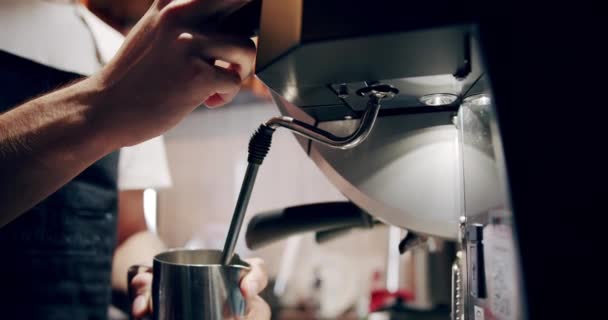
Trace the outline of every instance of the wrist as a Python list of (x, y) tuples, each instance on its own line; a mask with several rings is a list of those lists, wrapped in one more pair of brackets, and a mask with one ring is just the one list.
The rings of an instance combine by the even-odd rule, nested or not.
[(111, 106), (116, 103), (113, 102), (106, 83), (97, 77), (93, 76), (84, 80), (80, 83), (82, 95), (79, 98), (81, 103), (87, 106), (87, 108), (83, 118), (86, 124), (88, 140), (95, 145), (98, 150), (102, 150), (105, 153), (109, 153), (124, 146), (119, 139), (120, 135), (116, 130), (116, 126), (112, 118)]

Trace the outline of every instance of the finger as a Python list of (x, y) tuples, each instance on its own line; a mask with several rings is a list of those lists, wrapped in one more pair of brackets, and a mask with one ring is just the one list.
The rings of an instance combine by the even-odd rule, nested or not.
[(228, 94), (214, 94), (208, 98), (204, 101), (204, 105), (209, 108), (212, 109), (218, 108), (227, 104), (233, 100), (236, 95), (237, 94), (226, 95)]
[(244, 277), (241, 282), (241, 287), (246, 297), (251, 297), (255, 296), (261, 292), (267, 285), (268, 281), (268, 277), (265, 271), (264, 261), (258, 258), (246, 260), (250, 265), (251, 269)]
[(198, 34), (183, 34), (178, 37), (184, 41), (189, 41), (192, 54), (206, 61), (214, 61), (218, 60), (226, 62), (230, 65), (230, 69), (238, 72), (242, 80), (247, 79), (253, 72), (256, 53), (255, 43), (251, 39), (242, 37), (221, 35), (205, 36)]
[(153, 276), (151, 273), (141, 273), (132, 278), (131, 285), (134, 288), (137, 295), (144, 293), (145, 291), (149, 291), (151, 288)]
[(165, 0), (160, 2), (163, 9), (162, 2), (166, 2), (164, 9), (170, 12), (178, 21), (188, 23), (203, 23), (207, 26), (211, 26), (216, 25), (227, 16), (236, 11), (252, 0), (176, 0), (166, 3), (169, 1)]
[(151, 309), (151, 294), (150, 296), (152, 281), (152, 274), (148, 273), (141, 273), (134, 277), (130, 285), (135, 289), (136, 297), (133, 302), (132, 308), (132, 312), (135, 317), (141, 317), (150, 313)]
[[(212, 94), (205, 99), (205, 105), (210, 108), (217, 108), (231, 102), (238, 92), (242, 82), (239, 75), (235, 72), (227, 69), (215, 66), (210, 66), (210, 71), (212, 74), (208, 83), (201, 84), (207, 86)], [(205, 63), (202, 60), (201, 63)]]
[(247, 309), (246, 313), (245, 320), (267, 320), (271, 319), (271, 310), (269, 306), (263, 299), (258, 296), (255, 296), (247, 300)]
[(133, 303), (132, 314), (137, 318), (139, 318), (147, 315), (151, 313), (151, 307), (150, 298), (149, 294), (143, 294), (145, 295), (141, 295), (137, 296)]

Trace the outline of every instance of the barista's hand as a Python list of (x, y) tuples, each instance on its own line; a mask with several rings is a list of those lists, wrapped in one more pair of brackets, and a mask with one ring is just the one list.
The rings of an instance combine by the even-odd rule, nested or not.
[(267, 274), (266, 274), (263, 260), (256, 258), (252, 259), (245, 259), (246, 262), (250, 264), (251, 270), (241, 281), (241, 288), (247, 300), (246, 302), (247, 308), (245, 320), (270, 320), (271, 316), (271, 311), (269, 305), (258, 295), (267, 286), (268, 280)]
[[(251, 269), (241, 281), (241, 289), (246, 298), (247, 311), (246, 320), (269, 320), (271, 316), (270, 308), (267, 304), (258, 294), (266, 287), (268, 279), (264, 269), (264, 262), (259, 258), (245, 260), (251, 265)], [(135, 317), (139, 318), (152, 313), (151, 290), (153, 277), (151, 273), (140, 273), (132, 279), (131, 285), (135, 290), (137, 296), (133, 302), (133, 308), (132, 312)]]
[[(251, 0), (156, 0), (140, 22), (132, 29), (119, 53), (100, 73), (82, 82), (95, 93), (94, 108), (90, 115), (94, 121), (106, 135), (106, 140), (116, 147), (135, 144), (161, 134), (175, 125), (190, 112), (203, 103), (210, 108), (221, 106), (231, 101), (238, 92), (242, 82), (252, 74), (256, 49), (252, 40), (246, 37), (218, 33), (215, 19), (242, 6)], [(216, 65), (217, 61), (224, 62), (225, 68)]]

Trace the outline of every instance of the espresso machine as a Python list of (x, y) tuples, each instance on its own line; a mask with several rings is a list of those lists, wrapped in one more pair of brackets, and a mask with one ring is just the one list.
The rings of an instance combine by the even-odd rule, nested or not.
[[(531, 139), (546, 115), (528, 107), (535, 102), (532, 87), (541, 88), (550, 82), (550, 73), (539, 73), (553, 66), (543, 54), (550, 51), (550, 32), (526, 19), (505, 26), (506, 18), (500, 8), (481, 3), (449, 1), (264, 0), (252, 2), (234, 15), (241, 27), (255, 30), (259, 40), (256, 70), (257, 77), (269, 87), (282, 119), (279, 125), (295, 132), (299, 144), (327, 177), (350, 201), (345, 203), (316, 204), (262, 214), (251, 221), (247, 233), (247, 242), (254, 248), (296, 233), (315, 231), (320, 243), (356, 227), (368, 228), (381, 223), (406, 229), (407, 235), (395, 250), (409, 251), (435, 238), (451, 245), (448, 276), (429, 274), (449, 290), (449, 312), (445, 315), (452, 319), (523, 319), (545, 317), (555, 312), (539, 306), (540, 297), (557, 298), (559, 293), (545, 292), (535, 279), (546, 279), (539, 251), (550, 252), (549, 246), (536, 241), (535, 212), (544, 196), (540, 191), (531, 197), (532, 188), (546, 183), (540, 176), (528, 175), (531, 169), (544, 170), (526, 159), (545, 159)], [(318, 134), (312, 136), (289, 126), (293, 120)], [(533, 80), (521, 73), (537, 69)], [(341, 141), (343, 145), (331, 145), (331, 141)], [(342, 147), (354, 141), (356, 147)], [(526, 111), (514, 109), (525, 105)]]

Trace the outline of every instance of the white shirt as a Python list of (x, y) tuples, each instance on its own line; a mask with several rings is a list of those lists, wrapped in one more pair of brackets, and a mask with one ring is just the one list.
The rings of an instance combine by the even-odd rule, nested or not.
[(122, 148), (119, 157), (119, 167), (118, 186), (119, 190), (141, 190), (151, 188), (158, 189), (171, 187), (172, 183), (165, 151), (165, 146), (162, 136), (158, 137), (135, 146)]
[[(93, 14), (80, 4), (71, 4), (65, 1), (15, 0), (0, 0), (0, 50), (61, 70), (86, 75), (90, 75), (97, 71), (114, 56), (124, 41), (124, 37)], [(124, 190), (153, 188), (157, 189), (170, 187), (172, 183), (165, 151), (163, 138), (161, 136), (135, 146), (120, 149), (118, 188)]]

